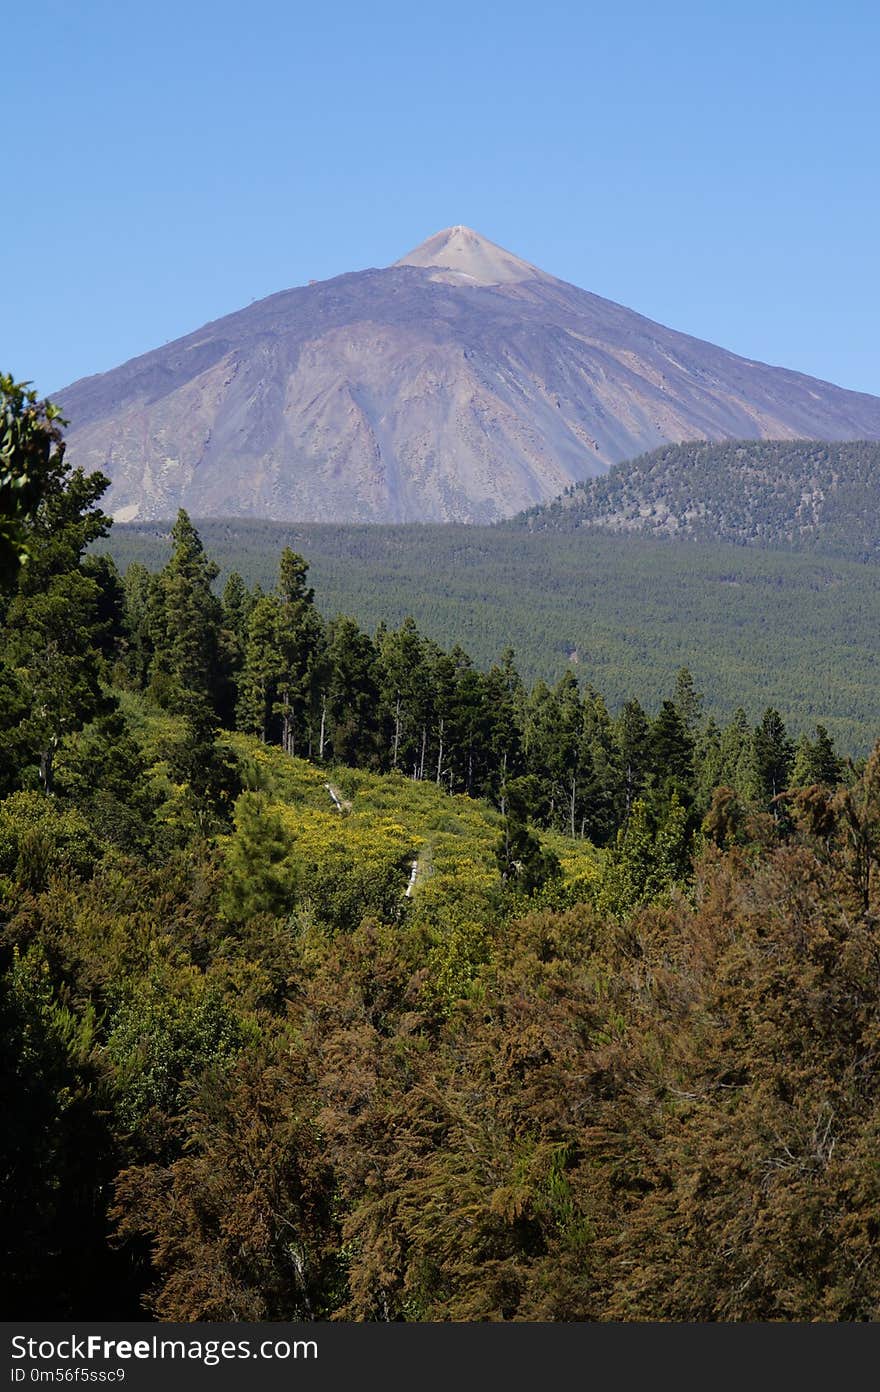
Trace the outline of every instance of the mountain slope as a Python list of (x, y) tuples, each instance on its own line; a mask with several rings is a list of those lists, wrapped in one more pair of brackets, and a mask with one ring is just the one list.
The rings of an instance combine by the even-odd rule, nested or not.
[(109, 372), (74, 384), (55, 396), (69, 420), (69, 456), (74, 464), (105, 470), (113, 481), (108, 506), (119, 520), (167, 517), (181, 504), (197, 516), (238, 515), (302, 521), (492, 521), (551, 498), (570, 485), (664, 442), (698, 438), (880, 438), (880, 399), (744, 359), (669, 329), (548, 275), (461, 226), (439, 233), (389, 269), (358, 272), (274, 295)]
[(597, 529), (649, 536), (814, 549), (863, 561), (880, 559), (880, 444), (869, 441), (836, 443), (805, 441), (738, 441), (716, 444), (696, 442), (667, 446), (612, 468), (606, 476), (575, 485), (556, 501), (524, 513), (509, 523), (533, 531), (570, 531)]

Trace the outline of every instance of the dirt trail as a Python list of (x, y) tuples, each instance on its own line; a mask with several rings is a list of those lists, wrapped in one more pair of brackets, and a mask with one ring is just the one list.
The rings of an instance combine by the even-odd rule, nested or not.
[(417, 881), (419, 873), (419, 860), (417, 859), (411, 863), (411, 873), (408, 885), (404, 893), (404, 897), (410, 898), (413, 894)]
[(412, 898), (421, 881), (433, 873), (433, 846), (428, 843), (423, 845), (422, 849), (411, 862), (411, 870), (409, 882), (404, 892), (404, 897)]

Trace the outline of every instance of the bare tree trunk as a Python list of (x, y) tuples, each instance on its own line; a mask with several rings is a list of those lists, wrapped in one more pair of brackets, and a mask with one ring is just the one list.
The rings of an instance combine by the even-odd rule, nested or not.
[(436, 777), (436, 782), (439, 787), (441, 783), (443, 754), (444, 752), (444, 721), (441, 717), (439, 724), (439, 729), (438, 733), (439, 739), (439, 744)]
[(319, 740), (319, 760), (323, 761), (324, 755), (326, 724), (327, 696), (325, 692), (322, 695), (320, 731)]
[(54, 741), (50, 743), (40, 754), (39, 763), (39, 775), (45, 793), (51, 793), (53, 785), (53, 769)]
[(427, 739), (427, 729), (423, 724), (422, 736), (421, 753), (418, 777), (420, 781), (424, 779)]
[(393, 770), (397, 770), (401, 728), (401, 700), (398, 694), (395, 704), (395, 725), (393, 742), (392, 761), (392, 766)]
[(289, 688), (285, 688), (283, 695), (282, 720), (282, 734), (281, 741), (284, 752), (292, 756), (294, 752), (295, 739), (293, 714), (289, 696)]

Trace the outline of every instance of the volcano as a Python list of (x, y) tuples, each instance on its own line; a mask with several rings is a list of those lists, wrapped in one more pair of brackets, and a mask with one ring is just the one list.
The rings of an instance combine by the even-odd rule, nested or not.
[(118, 521), (168, 518), (182, 505), (195, 517), (243, 517), (322, 522), (491, 522), (556, 496), (568, 486), (665, 443), (702, 439), (880, 439), (880, 399), (742, 357), (671, 329), (546, 273), (460, 224), (439, 232), (387, 268), (362, 270), (275, 294), (103, 374), (82, 380), (53, 395), (69, 421), (68, 457), (74, 465), (105, 471), (112, 481), (105, 505)]

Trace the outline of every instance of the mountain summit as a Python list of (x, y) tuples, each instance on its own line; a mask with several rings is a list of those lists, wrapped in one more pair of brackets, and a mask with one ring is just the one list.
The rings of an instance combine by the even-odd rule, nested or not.
[(451, 272), (447, 277), (435, 276), (431, 279), (446, 279), (452, 282), (492, 285), (514, 284), (534, 279), (548, 281), (553, 279), (536, 267), (524, 261), (467, 227), (458, 225), (437, 233), (396, 262), (395, 266), (413, 266)]
[(251, 516), (298, 521), (492, 521), (549, 500), (574, 483), (666, 443), (697, 439), (880, 439), (880, 399), (746, 359), (654, 323), (632, 311), (554, 278), (460, 224), (437, 233), (390, 267), (357, 272), (275, 294), (106, 373), (80, 381), (54, 395), (69, 421), (68, 456), (75, 465), (105, 471), (113, 481), (107, 503), (117, 520), (168, 518), (182, 505), (196, 516)]

